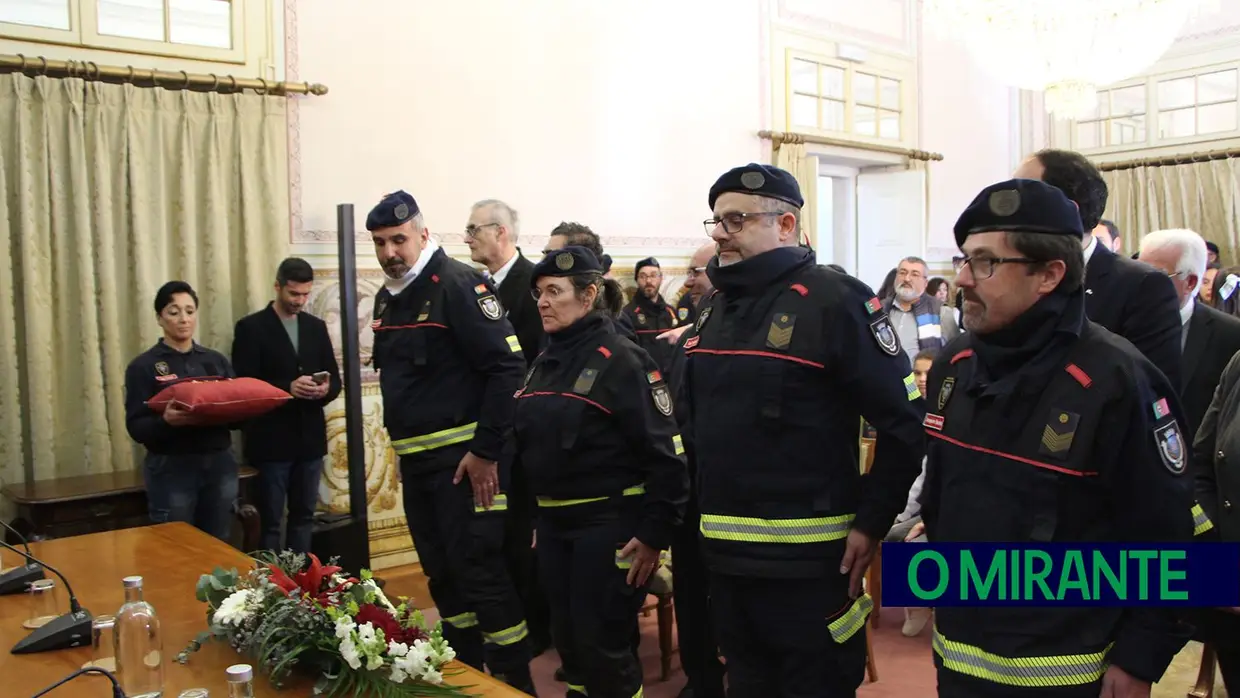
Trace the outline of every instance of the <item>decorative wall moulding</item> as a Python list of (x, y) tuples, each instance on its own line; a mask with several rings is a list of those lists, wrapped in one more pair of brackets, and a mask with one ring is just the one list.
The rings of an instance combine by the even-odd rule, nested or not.
[(915, 55), (917, 48), (917, 0), (870, 0), (860, 3), (850, 0), (773, 0), (776, 4), (775, 22), (785, 28), (816, 34), (825, 38), (840, 39), (910, 56)]

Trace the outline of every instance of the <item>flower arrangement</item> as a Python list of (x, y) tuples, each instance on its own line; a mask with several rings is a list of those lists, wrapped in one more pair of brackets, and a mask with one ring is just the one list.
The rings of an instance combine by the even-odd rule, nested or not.
[(442, 636), (440, 623), (429, 629), (422, 614), (404, 599), (393, 605), (364, 569), (359, 578), (345, 577), (331, 559), (325, 567), (315, 556), (286, 552), (275, 554), (265, 553), (256, 555), (257, 567), (246, 574), (216, 568), (211, 574), (202, 575), (196, 587), (196, 599), (207, 604), (208, 630), (198, 635), (176, 659), (187, 664), (191, 655), (210, 639), (225, 640), (237, 651), (252, 658), (278, 689), (295, 670), (318, 677), (314, 695), (383, 698), (424, 698), (467, 695), (463, 688), (444, 684), (445, 667), (456, 655)]

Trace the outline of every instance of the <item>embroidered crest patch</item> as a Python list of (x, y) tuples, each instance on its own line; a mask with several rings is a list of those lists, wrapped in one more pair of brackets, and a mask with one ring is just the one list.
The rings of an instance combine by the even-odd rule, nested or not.
[(388, 304), (388, 299), (383, 296), (376, 296), (374, 303), (372, 328), (376, 328), (380, 325)]
[(1178, 424), (1174, 420), (1168, 424), (1155, 430), (1155, 436), (1161, 457), (1166, 467), (1173, 473), (1180, 474), (1184, 473), (1186, 460), (1185, 445)]
[(167, 363), (163, 361), (159, 361), (154, 366), (156, 374), (160, 376), (167, 376), (170, 372), (170, 368)]
[(556, 267), (565, 272), (573, 268), (574, 260), (571, 253), (562, 253), (556, 256)]
[(940, 386), (937, 402), (939, 411), (942, 411), (948, 402), (954, 390), (955, 377), (946, 377)]
[(884, 352), (891, 356), (897, 356), (900, 350), (899, 343), (895, 332), (887, 316), (884, 314), (869, 325), (871, 332), (879, 346)]
[(659, 412), (665, 416), (671, 416), (672, 412), (672, 403), (670, 391), (666, 385), (659, 385), (652, 388), (652, 394), (654, 403)]
[(775, 313), (769, 327), (766, 342), (767, 347), (778, 350), (785, 350), (789, 348), (793, 333), (795, 322), (795, 315), (786, 313)]
[(499, 320), (503, 315), (503, 309), (498, 300), (495, 296), (489, 295), (478, 299), (478, 304), (484, 316), (491, 320)]
[(643, 326), (647, 324), (646, 316), (642, 313), (638, 313), (636, 317), (637, 317), (637, 323)]
[(1079, 422), (1079, 415), (1053, 408), (1050, 413), (1043, 431), (1039, 450), (1041, 454), (1061, 459), (1065, 459), (1069, 454)]
[(689, 313), (689, 309), (684, 307), (680, 307), (677, 311), (679, 321), (684, 322), (688, 317)]
[(712, 308), (709, 307), (703, 310), (696, 323), (695, 329), (699, 334), (711, 314)]

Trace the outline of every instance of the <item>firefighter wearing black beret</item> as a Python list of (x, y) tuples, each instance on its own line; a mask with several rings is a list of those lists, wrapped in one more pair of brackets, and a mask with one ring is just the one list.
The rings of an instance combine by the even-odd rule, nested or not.
[[(957, 282), (964, 291), (963, 321), (968, 332), (946, 346), (930, 370), (927, 389), (928, 460), (921, 507), (928, 537), (935, 542), (1069, 543), (1078, 541), (1185, 542), (1194, 534), (1192, 486), (1185, 472), (1188, 445), (1183, 441), (1183, 416), (1175, 388), (1132, 344), (1085, 318), (1080, 214), (1061, 191), (1041, 182), (1027, 179), (1002, 182), (982, 190), (955, 225)], [(1174, 609), (1102, 607), (1045, 608), (937, 607), (933, 640), (940, 696), (976, 698), (1041, 695), (1122, 698), (1145, 696), (1189, 637)]]
[[(866, 651), (864, 624), (873, 602), (862, 590), (862, 578), (877, 546), (906, 501), (924, 456), (923, 405), (909, 362), (877, 297), (863, 282), (816, 265), (810, 250), (798, 246), (798, 219), (803, 200), (793, 175), (774, 167), (752, 164), (725, 173), (708, 192), (713, 215), (705, 224), (719, 251), (705, 269), (717, 292), (703, 302), (695, 325), (683, 341), (687, 356), (683, 386), (697, 468), (702, 537), (717, 638), (726, 662), (730, 698), (852, 697), (863, 679)], [(863, 478), (859, 467), (859, 433), (862, 416), (878, 429), (878, 449), (871, 472)]]
[(672, 396), (662, 372), (646, 352), (616, 331), (613, 319), (619, 314), (624, 295), (616, 281), (603, 279), (603, 268), (596, 256), (583, 247), (571, 246), (549, 252), (532, 270), (532, 288), (548, 341), (547, 349), (535, 359), (518, 394), (514, 435), (516, 460), (529, 479), (538, 504), (537, 553), (552, 612), (553, 639), (563, 661), (568, 696), (596, 698), (631, 698), (642, 695), (642, 670), (631, 644), (649, 581), (683, 513), (688, 487), (682, 440), (673, 417)]
[(404, 191), (386, 195), (369, 213), (366, 223), (387, 279), (375, 299), (373, 365), (380, 373), (385, 425), (400, 462), (404, 511), (434, 601), (445, 623), (445, 635), (463, 662), (482, 670), (484, 665), (512, 686), (533, 694), (529, 671), (528, 631), (518, 596), (505, 567), (502, 549), (507, 501), (502, 487), (508, 479), (498, 466), (513, 416), (513, 395), (520, 386), (525, 364), (518, 341), (492, 285), (473, 269), (447, 256), (430, 236), (415, 199)]
[(637, 285), (632, 301), (623, 308), (623, 312), (634, 329), (639, 346), (646, 350), (665, 373), (669, 368), (676, 349), (674, 344), (658, 339), (659, 335), (681, 324), (675, 307), (668, 304), (661, 294), (663, 275), (659, 261), (651, 256), (639, 261), (634, 267), (634, 278)]

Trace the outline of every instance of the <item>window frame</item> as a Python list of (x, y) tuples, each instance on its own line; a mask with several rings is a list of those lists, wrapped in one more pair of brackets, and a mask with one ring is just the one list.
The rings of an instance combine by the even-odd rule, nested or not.
[[(213, 63), (245, 65), (248, 61), (247, 27), (251, 11), (263, 11), (264, 7), (262, 2), (249, 3), (245, 0), (222, 0), (230, 4), (231, 35), (232, 47), (228, 49), (135, 38), (107, 35), (98, 33), (98, 0), (65, 0), (69, 7), (69, 30), (59, 29), (4, 22), (0, 22), (0, 38), (43, 44), (49, 44), (132, 54), (172, 57)], [(169, 0), (163, 0), (165, 8), (164, 30), (166, 37), (170, 31), (168, 8)]]
[[(784, 51), (784, 127), (786, 131), (812, 134), (860, 143), (893, 146), (909, 146), (914, 140), (910, 91), (913, 86), (909, 76), (871, 63), (859, 63), (826, 56), (794, 47), (786, 47)], [(818, 94), (812, 96), (818, 100), (819, 122), (821, 121), (822, 100), (842, 101), (844, 106), (844, 130), (838, 131), (796, 124), (793, 120), (793, 99), (795, 95), (811, 96), (793, 89), (793, 67), (796, 60), (844, 70), (843, 100), (823, 95), (821, 70), (818, 70)], [(875, 77), (876, 104), (857, 100), (855, 85), (858, 73)], [(874, 109), (876, 113), (875, 136), (855, 132), (856, 111), (858, 107)], [(899, 115), (899, 138), (886, 138), (878, 135), (881, 131), (881, 114), (893, 111)], [(899, 105), (896, 110), (882, 104), (882, 79), (898, 82)]]

